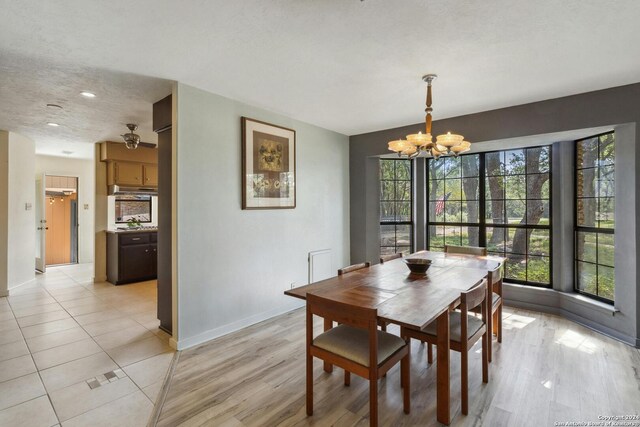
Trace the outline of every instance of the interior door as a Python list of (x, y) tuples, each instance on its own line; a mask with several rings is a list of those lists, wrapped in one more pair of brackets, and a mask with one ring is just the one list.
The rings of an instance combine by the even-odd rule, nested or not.
[(46, 232), (47, 228), (45, 203), (46, 201), (46, 176), (43, 174), (36, 178), (35, 216), (36, 240), (35, 269), (44, 273), (46, 268)]

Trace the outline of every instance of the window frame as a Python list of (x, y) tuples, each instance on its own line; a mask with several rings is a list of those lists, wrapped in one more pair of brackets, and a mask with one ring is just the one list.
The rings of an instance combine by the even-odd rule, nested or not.
[[(615, 223), (613, 228), (593, 227), (579, 225), (578, 218), (578, 171), (590, 168), (578, 168), (578, 143), (582, 141), (594, 138), (598, 138), (598, 162), (600, 159), (600, 137), (611, 134), (614, 135), (614, 148), (615, 146), (615, 131), (611, 130), (579, 139), (574, 141), (573, 171), (574, 209), (573, 219), (574, 225), (574, 291), (582, 295), (607, 304), (615, 305), (615, 258), (613, 266), (598, 263), (599, 252), (597, 242), (595, 252), (597, 261), (593, 262), (578, 259), (578, 235), (580, 232), (587, 233), (595, 233), (597, 239), (599, 234), (606, 234), (613, 235), (615, 240)], [(596, 266), (596, 295), (579, 289), (579, 277), (578, 268), (579, 262)], [(599, 283), (598, 268), (600, 265), (614, 269), (614, 300), (604, 297), (597, 294), (599, 289)], [(616, 163), (614, 153), (614, 159), (613, 166), (615, 175)], [(601, 196), (593, 197), (598, 200), (598, 207), (600, 202)], [(598, 174), (601, 166), (597, 166)], [(614, 182), (614, 195), (616, 185)]]
[[(400, 161), (408, 161), (410, 166), (409, 175), (409, 179), (396, 179), (396, 166), (394, 165), (393, 180), (385, 179), (380, 175), (378, 180), (381, 188), (383, 181), (389, 181), (394, 183), (394, 190), (396, 182), (410, 182), (410, 221), (382, 221), (380, 213), (378, 216), (379, 226), (380, 233), (382, 225), (394, 225), (394, 246), (382, 245), (379, 239), (378, 246), (381, 252), (383, 248), (394, 248), (394, 253), (398, 253), (397, 236), (398, 235), (397, 226), (402, 225), (408, 225), (410, 230), (409, 234), (410, 240), (409, 249), (409, 253), (413, 253), (415, 249), (415, 226), (414, 222), (415, 218), (414, 209), (414, 201), (415, 197), (414, 192), (414, 168), (415, 162), (413, 159), (393, 158), (385, 158), (381, 157), (378, 162), (387, 161), (391, 161), (395, 162)], [(380, 196), (378, 206), (380, 210), (383, 200)], [(395, 204), (400, 201), (395, 198), (392, 200), (386, 200), (387, 202), (391, 201)], [(380, 164), (378, 166), (378, 172), (381, 169)], [(399, 246), (403, 248), (407, 246)], [(379, 190), (379, 195), (382, 193)]]
[[(478, 245), (482, 247), (487, 247), (487, 228), (503, 228), (507, 233), (511, 229), (549, 230), (549, 253), (547, 257), (549, 261), (549, 283), (545, 283), (509, 278), (504, 280), (510, 283), (542, 288), (553, 288), (553, 246), (552, 242), (553, 228), (553, 214), (552, 197), (553, 185), (552, 162), (552, 144), (539, 145), (523, 147), (514, 147), (506, 149), (494, 150), (459, 155), (458, 157), (474, 155), (479, 156), (478, 165), (479, 189), (478, 203), (479, 223), (464, 222), (456, 223), (430, 221), (430, 211), (428, 203), (430, 203), (430, 182), (429, 163), (434, 160), (428, 157), (425, 166), (427, 211), (426, 216), (426, 246), (429, 251), (431, 247), (430, 226), (446, 226), (479, 227)], [(549, 194), (548, 201), (549, 225), (531, 224), (488, 223), (486, 216), (487, 209), (486, 186), (487, 175), (486, 166), (486, 155), (494, 153), (504, 153), (509, 151), (534, 149), (537, 148), (547, 148), (549, 153), (549, 168), (548, 172)], [(525, 191), (528, 187), (527, 176), (535, 173), (526, 173), (526, 159), (525, 161), (525, 173), (516, 175), (525, 176)], [(525, 257), (529, 256), (529, 248), (527, 244)], [(505, 173), (498, 176), (514, 176)], [(524, 198), (526, 207), (526, 201), (538, 199), (529, 199)], [(506, 198), (502, 201), (512, 200)]]

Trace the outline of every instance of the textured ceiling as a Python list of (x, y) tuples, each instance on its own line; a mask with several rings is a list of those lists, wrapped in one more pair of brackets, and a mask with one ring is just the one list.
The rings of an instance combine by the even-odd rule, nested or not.
[[(480, 2), (468, 0), (365, 0), (259, 0), (227, 1), (115, 0), (99, 2), (82, 1), (0, 0), (4, 18), (0, 31), (0, 51), (4, 64), (6, 53), (15, 53), (44, 62), (55, 61), (68, 65), (72, 76), (66, 80), (74, 96), (87, 73), (76, 67), (89, 67), (175, 80), (350, 135), (422, 121), (425, 89), (419, 77), (429, 71), (440, 75), (434, 86), (434, 115), (436, 119), (536, 101), (640, 81), (640, 1), (634, 0), (489, 0)], [(123, 95), (139, 85), (133, 79), (119, 79)], [(31, 72), (45, 84), (54, 82), (46, 68)], [(138, 112), (134, 107), (117, 118), (107, 118), (122, 124)]]
[[(157, 137), (152, 130), (152, 103), (171, 93), (171, 81), (119, 72), (107, 71), (40, 58), (29, 57), (1, 51), (0, 77), (0, 128), (23, 134), (36, 141), (36, 153), (45, 155), (64, 156), (75, 158), (92, 158), (93, 152), (92, 143), (105, 140), (122, 141), (120, 135), (128, 131), (125, 123), (135, 123), (139, 125), (138, 133), (143, 141), (156, 143)], [(96, 98), (88, 99), (79, 94), (83, 91), (90, 91), (96, 94)], [(59, 105), (64, 109), (46, 107), (47, 102)], [(48, 122), (59, 123), (59, 127), (47, 126)]]

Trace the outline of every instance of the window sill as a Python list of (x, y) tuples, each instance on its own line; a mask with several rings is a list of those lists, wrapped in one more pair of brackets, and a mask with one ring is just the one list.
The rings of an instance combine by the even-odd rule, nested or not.
[(520, 296), (530, 296), (538, 300), (545, 297), (557, 300), (558, 304), (547, 304), (562, 309), (565, 304), (573, 304), (587, 308), (603, 314), (614, 316), (620, 311), (613, 305), (592, 299), (578, 293), (561, 292), (553, 289), (529, 286), (504, 282), (504, 286), (507, 290), (506, 300), (509, 300), (509, 294), (514, 297), (513, 300), (521, 300)]

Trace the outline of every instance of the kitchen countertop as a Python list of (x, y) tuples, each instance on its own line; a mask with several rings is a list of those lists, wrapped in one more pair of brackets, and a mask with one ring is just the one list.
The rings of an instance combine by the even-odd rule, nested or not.
[(106, 230), (107, 233), (114, 234), (119, 234), (140, 233), (153, 233), (158, 231), (158, 229), (156, 228), (147, 228), (145, 229), (122, 229), (124, 230), (114, 229)]

